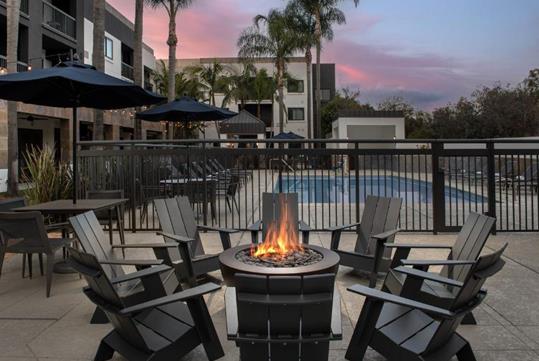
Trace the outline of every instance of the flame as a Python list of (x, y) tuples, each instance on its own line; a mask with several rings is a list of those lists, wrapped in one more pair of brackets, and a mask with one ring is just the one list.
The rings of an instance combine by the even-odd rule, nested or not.
[(264, 242), (251, 248), (251, 257), (280, 259), (288, 255), (293, 252), (299, 251), (303, 251), (303, 246), (299, 241), (297, 225), (292, 222), (288, 215), (289, 214), (286, 202), (283, 202), (279, 219), (272, 222), (268, 225), (268, 230)]

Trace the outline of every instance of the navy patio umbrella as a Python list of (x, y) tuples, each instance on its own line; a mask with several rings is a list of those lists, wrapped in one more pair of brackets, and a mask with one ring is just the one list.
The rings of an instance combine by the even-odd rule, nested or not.
[(271, 139), (284, 140), (290, 140), (305, 139), (304, 137), (292, 132), (287, 132), (289, 133), (282, 132), (284, 133), (279, 133), (279, 134), (272, 137)]
[(190, 97), (183, 96), (176, 100), (136, 114), (137, 118), (148, 121), (161, 121), (180, 122), (203, 121), (211, 121), (227, 119), (237, 115), (237, 113), (221, 108), (199, 102), (196, 100)]
[(126, 108), (154, 104), (164, 101), (163, 97), (153, 94), (134, 84), (119, 79), (96, 70), (95, 67), (75, 62), (63, 62), (53, 67), (20, 73), (14, 73), (0, 76), (0, 99), (15, 101), (38, 105), (68, 108), (73, 108), (73, 202), (76, 203), (77, 187), (77, 147), (76, 143), (77, 135), (77, 108), (84, 107), (105, 110)]

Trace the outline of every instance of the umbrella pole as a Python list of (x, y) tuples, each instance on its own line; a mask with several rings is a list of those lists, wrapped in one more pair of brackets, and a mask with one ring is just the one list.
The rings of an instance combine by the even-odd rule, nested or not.
[(72, 168), (73, 166), (72, 175), (73, 186), (72, 189), (72, 196), (73, 204), (77, 204), (77, 195), (78, 177), (77, 154), (77, 108), (73, 106), (73, 114), (72, 119), (73, 117), (72, 142)]

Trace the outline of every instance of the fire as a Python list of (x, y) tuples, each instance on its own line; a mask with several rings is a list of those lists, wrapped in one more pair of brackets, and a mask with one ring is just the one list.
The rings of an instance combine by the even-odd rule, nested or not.
[(288, 214), (288, 208), (285, 201), (283, 204), (279, 218), (268, 225), (268, 229), (263, 243), (256, 245), (251, 248), (251, 256), (262, 258), (272, 258), (279, 259), (284, 257), (293, 252), (299, 251), (303, 251), (303, 246), (299, 241), (297, 224), (293, 224), (292, 220)]

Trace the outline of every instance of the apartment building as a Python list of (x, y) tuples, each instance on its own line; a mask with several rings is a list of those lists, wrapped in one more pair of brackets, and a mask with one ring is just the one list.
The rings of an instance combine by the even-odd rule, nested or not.
[[(286, 121), (284, 125), (285, 132), (293, 132), (307, 138), (308, 134), (307, 108), (312, 106), (314, 120), (316, 110), (313, 106), (314, 96), (311, 97), (311, 104), (308, 103), (308, 92), (314, 90), (307, 88), (307, 74), (304, 57), (295, 57), (289, 59), (287, 66), (287, 72), (293, 81), (288, 81), (284, 91), (284, 101), (286, 109)], [(210, 66), (215, 61), (223, 65), (224, 72), (229, 74), (240, 73), (243, 67), (239, 58), (226, 58), (178, 59), (176, 69), (180, 72), (191, 66)], [(260, 118), (266, 125), (266, 138), (279, 133), (279, 106), (275, 99), (267, 99), (261, 102)], [(335, 96), (335, 64), (323, 64), (321, 71), (322, 89), (322, 99), (328, 101)], [(253, 63), (257, 69), (266, 69), (270, 76), (276, 73), (273, 58), (259, 58)], [(205, 138), (219, 138), (218, 131), (213, 123), (207, 123)], [(256, 116), (258, 112), (258, 106), (255, 100), (247, 100), (243, 106), (247, 111)], [(242, 105), (232, 101), (224, 106), (234, 111), (238, 111), (242, 109)], [(221, 106), (223, 105), (224, 94), (216, 94), (216, 105)]]
[[(18, 68), (19, 72), (50, 67), (77, 54), (80, 60), (88, 64), (92, 63), (93, 31), (92, 0), (21, 0), (21, 10), (19, 23)], [(46, 145), (55, 149), (58, 159), (70, 160), (71, 144), (71, 111), (67, 109), (29, 105), (18, 103), (19, 163), (23, 166), (23, 154), (29, 146), (41, 147)], [(133, 59), (134, 25), (114, 8), (107, 4), (105, 25), (106, 29), (105, 54), (106, 73), (128, 81), (133, 81)], [(105, 139), (131, 139), (133, 132), (133, 121), (132, 112), (106, 111), (105, 116)], [(6, 178), (7, 152), (7, 106), (5, 101), (0, 101), (0, 192)], [(5, 71), (6, 65), (7, 20), (5, 0), (0, 0), (0, 72)], [(80, 125), (80, 140), (92, 139), (93, 110), (81, 109), (79, 113)], [(151, 48), (145, 44), (143, 51), (145, 80), (144, 87), (152, 90), (150, 75), (155, 66), (155, 57)], [(143, 135), (152, 138), (161, 137), (162, 129), (161, 124), (144, 123)]]

